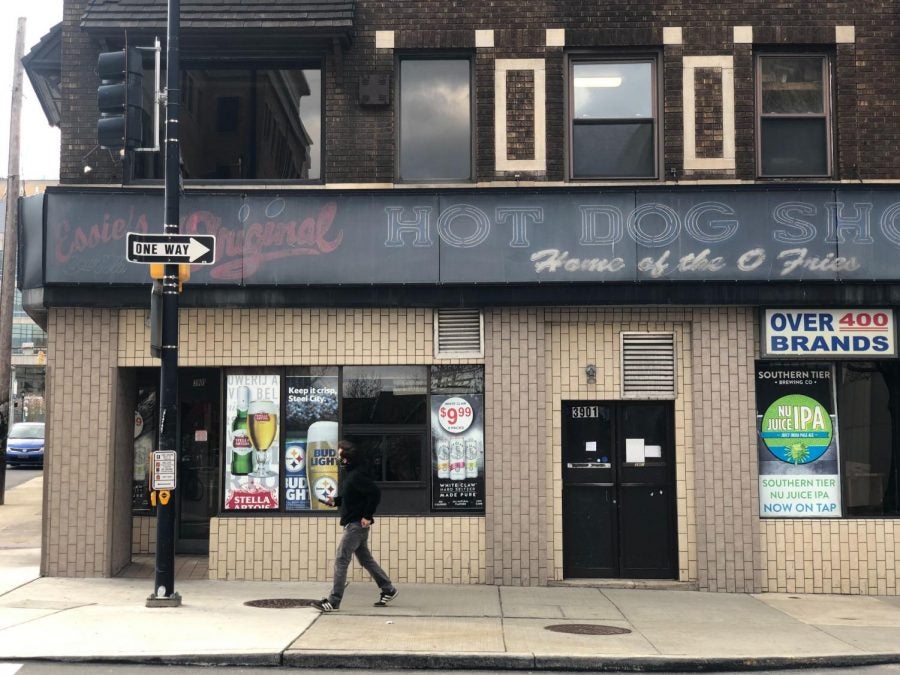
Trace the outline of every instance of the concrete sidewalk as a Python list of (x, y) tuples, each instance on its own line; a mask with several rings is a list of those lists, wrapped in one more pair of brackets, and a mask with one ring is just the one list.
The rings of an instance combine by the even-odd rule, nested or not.
[[(417, 668), (474, 668), (608, 670), (688, 670), (772, 668), (900, 662), (900, 599), (886, 597), (722, 594), (684, 591), (560, 587), (536, 588), (486, 586), (400, 585), (401, 596), (387, 608), (372, 607), (378, 593), (373, 583), (353, 583), (339, 612), (322, 615), (310, 607), (271, 609), (248, 606), (244, 602), (265, 599), (318, 599), (327, 594), (328, 583), (187, 581), (175, 582), (184, 604), (177, 609), (146, 608), (143, 603), (152, 590), (149, 580), (37, 578), (33, 549), (25, 547), (0, 551), (0, 660), (34, 659), (197, 664), (280, 665), (303, 667)], [(618, 634), (585, 634), (592, 626), (626, 630)], [(21, 495), (17, 489), (10, 492), (1, 519)], [(582, 632), (566, 633), (547, 630), (560, 624)]]

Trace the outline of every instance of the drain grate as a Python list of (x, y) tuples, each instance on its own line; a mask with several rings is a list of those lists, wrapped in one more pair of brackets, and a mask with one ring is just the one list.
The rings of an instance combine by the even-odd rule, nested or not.
[(289, 608), (308, 607), (313, 605), (311, 604), (317, 600), (297, 598), (278, 598), (274, 599), (264, 599), (247, 601), (243, 605), (260, 608), (282, 609)]
[(586, 624), (558, 624), (554, 625), (545, 626), (545, 629), (550, 631), (564, 633), (583, 635), (618, 635), (631, 633), (631, 630), (614, 626)]

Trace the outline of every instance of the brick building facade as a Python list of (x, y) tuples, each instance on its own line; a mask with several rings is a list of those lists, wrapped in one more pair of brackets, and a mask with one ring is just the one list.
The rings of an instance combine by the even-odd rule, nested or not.
[[(900, 135), (900, 91), (888, 74), (900, 67), (899, 15), (889, 3), (782, 5), (764, 3), (406, 2), (321, 2), (314, 18), (301, 1), (271, 0), (262, 11), (226, 2), (215, 16), (185, 0), (182, 17), (185, 187), (182, 231), (217, 234), (217, 265), (194, 270), (181, 298), (179, 357), (186, 402), (212, 415), (183, 442), (204, 451), (202, 490), (181, 496), (181, 539), (208, 552), (211, 579), (328, 579), (339, 528), (330, 514), (290, 510), (281, 457), (270, 509), (254, 513), (228, 506), (234, 386), (259, 373), (280, 379), (278, 452), (291, 442), (288, 382), (332, 377), (339, 429), (378, 453), (387, 503), (373, 536), (373, 550), (400, 582), (545, 584), (592, 578), (654, 578), (711, 591), (900, 593), (900, 414), (893, 397), (900, 388), (894, 318), (900, 299), (900, 167), (893, 151)], [(161, 231), (161, 177), (151, 155), (130, 152), (124, 162), (96, 147), (96, 54), (164, 34), (165, 2), (132, 5), (122, 0), (66, 0), (60, 36), (61, 180), (25, 227), (24, 301), (49, 334), (44, 574), (108, 577), (155, 544), (153, 510), (139, 504), (132, 419), (159, 366), (149, 355), (145, 272), (120, 261), (125, 231)], [(817, 403), (832, 421), (822, 457), (775, 464), (761, 422), (771, 410), (761, 379), (780, 372), (825, 371), (833, 393)], [(483, 458), (473, 498), (446, 510), (440, 498), (438, 405), (454, 392), (475, 402)], [(766, 475), (793, 488), (836, 476), (830, 516), (776, 517)], [(362, 381), (378, 381), (386, 398), (420, 397), (410, 419), (353, 419)], [(446, 309), (475, 320), (468, 349), (442, 349)], [(815, 341), (831, 318), (869, 322), (843, 341)], [(781, 356), (772, 351), (781, 315), (801, 324)], [(455, 368), (482, 380), (465, 391), (438, 386)], [(810, 378), (795, 391), (786, 375), (777, 392), (810, 397)], [(390, 465), (402, 446), (407, 466)], [(864, 392), (872, 412), (856, 405)]]

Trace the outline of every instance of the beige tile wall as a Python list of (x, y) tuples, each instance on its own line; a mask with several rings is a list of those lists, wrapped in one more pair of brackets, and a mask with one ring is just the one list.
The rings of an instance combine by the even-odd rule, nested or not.
[[(182, 309), (179, 316), (179, 366), (221, 366), (300, 365), (427, 364), (433, 362), (432, 313), (431, 309), (390, 310), (368, 309)], [(147, 312), (142, 310), (121, 310), (119, 314), (120, 329), (125, 337), (118, 346), (118, 365), (123, 366), (158, 366), (159, 361), (149, 356), (149, 328), (146, 323)], [(453, 363), (458, 361), (442, 359), (441, 363)]]
[(760, 590), (768, 592), (900, 595), (900, 521), (889, 519), (783, 519), (767, 518), (762, 520), (761, 535), (763, 548), (766, 552), (764, 576)]
[[(325, 582), (331, 581), (335, 554), (341, 531), (336, 519), (303, 517), (257, 518), (218, 517), (211, 520), (210, 578), (224, 580), (315, 580)], [(369, 543), (373, 555), (392, 580), (399, 583), (444, 583), (466, 584), (485, 583), (485, 538), (484, 517), (387, 517), (376, 517)], [(365, 582), (370, 577), (355, 563), (350, 566), (350, 579)]]
[(548, 469), (547, 422), (545, 414), (548, 402), (545, 367), (545, 324), (541, 308), (485, 311), (485, 413), (486, 521), (488, 582), (503, 584), (541, 585), (552, 579), (551, 554), (554, 543), (552, 536), (550, 476)]
[[(374, 547), (401, 580), (541, 584), (561, 578), (560, 401), (569, 398), (619, 398), (618, 332), (673, 330), (678, 350), (678, 397), (676, 401), (679, 577), (709, 590), (868, 593), (897, 594), (899, 522), (891, 520), (760, 520), (758, 513), (753, 362), (756, 349), (756, 310), (747, 308), (517, 309), (485, 311), (487, 515), (483, 518), (382, 518)], [(116, 367), (156, 366), (158, 362), (149, 357), (146, 312), (58, 308), (49, 312), (48, 431), (42, 571), (53, 576), (102, 576), (110, 574), (113, 403)], [(180, 313), (181, 366), (208, 366), (433, 363), (431, 310), (185, 309)], [(280, 556), (270, 573), (328, 579), (337, 530), (333, 519), (273, 518), (214, 518), (210, 574), (217, 578), (255, 578), (256, 566), (247, 562), (259, 549)], [(132, 538), (134, 550), (151, 552), (156, 530), (152, 518), (136, 518)], [(316, 551), (314, 569), (294, 570), (284, 552)], [(596, 386), (583, 382), (583, 368), (589, 358), (599, 367)]]
[(112, 572), (110, 532), (113, 528), (111, 515), (113, 471), (111, 449), (114, 435), (116, 356), (119, 348), (119, 324), (115, 312), (107, 310), (77, 309), (55, 309), (48, 314), (48, 392), (45, 475), (41, 568), (42, 574), (49, 576), (109, 576)]
[[(432, 310), (240, 309), (185, 309), (180, 312), (179, 363), (184, 366), (225, 366), (355, 364), (428, 364), (433, 362)], [(210, 578), (233, 579), (330, 579), (338, 529), (335, 519), (292, 517), (248, 518), (213, 518), (210, 541)], [(440, 518), (379, 518), (372, 545), (385, 567), (401, 581), (460, 583), (485, 582), (484, 518)], [(121, 332), (127, 336), (118, 350), (118, 364), (131, 367), (158, 365), (148, 354), (149, 334), (144, 310), (120, 311)], [(155, 545), (155, 521), (151, 518), (134, 518), (133, 552), (152, 552)], [(268, 569), (256, 560), (255, 555), (274, 561)], [(365, 572), (356, 569), (357, 578), (365, 578)], [(441, 363), (458, 363), (464, 361), (442, 359)], [(305, 560), (303, 567), (290, 561)]]
[[(561, 401), (575, 399), (622, 400), (620, 333), (633, 331), (674, 333), (676, 349), (676, 398), (674, 402), (675, 415), (677, 528), (679, 581), (697, 580), (696, 519), (693, 485), (694, 463), (693, 449), (691, 355), (690, 311), (648, 309), (618, 310), (575, 309), (548, 311), (546, 318), (549, 330), (546, 378), (550, 383), (552, 405), (546, 408), (545, 417), (552, 434), (546, 441), (550, 449), (546, 471), (553, 476), (551, 500), (554, 547), (552, 561), (552, 579), (563, 579)], [(583, 370), (589, 362), (597, 367), (596, 383), (589, 384)]]
[(134, 516), (132, 520), (132, 554), (151, 554), (155, 553), (157, 537), (157, 531), (156, 518), (149, 516)]
[(754, 361), (757, 341), (756, 310), (751, 308), (699, 308), (692, 312), (691, 351), (694, 397), (694, 440), (698, 578), (700, 588), (718, 591), (750, 592), (760, 588), (760, 572), (765, 559), (759, 535), (755, 410)]

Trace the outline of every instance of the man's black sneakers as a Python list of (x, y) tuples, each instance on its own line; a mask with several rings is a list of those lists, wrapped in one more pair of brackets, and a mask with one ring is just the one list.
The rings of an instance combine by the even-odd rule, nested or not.
[(337, 610), (338, 608), (331, 603), (328, 598), (324, 598), (321, 600), (312, 602), (311, 605), (316, 608), (323, 612), (332, 612)]
[(395, 588), (392, 592), (382, 592), (378, 601), (373, 604), (377, 607), (385, 606), (399, 595), (399, 590)]

